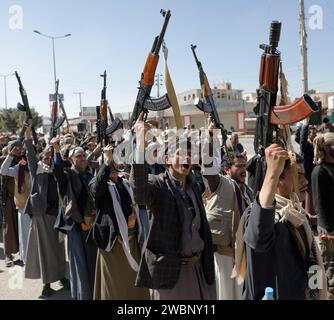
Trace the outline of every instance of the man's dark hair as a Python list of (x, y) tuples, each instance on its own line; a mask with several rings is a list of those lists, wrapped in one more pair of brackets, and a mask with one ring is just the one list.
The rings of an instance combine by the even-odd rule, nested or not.
[[(284, 178), (284, 175), (289, 168), (290, 170), (291, 164), (290, 158), (289, 160), (286, 160), (285, 163), (283, 171), (280, 177), (280, 178)], [(303, 157), (296, 153), (296, 163), (299, 164), (303, 164), (304, 162), (304, 161)]]
[(241, 153), (237, 152), (227, 152), (229, 153), (225, 153), (222, 159), (222, 167), (225, 168), (231, 168), (233, 164), (234, 159), (238, 158), (239, 159), (241, 158), (245, 160), (247, 159)]
[(328, 119), (327, 117), (323, 119), (323, 123), (326, 124), (330, 122), (329, 117)]

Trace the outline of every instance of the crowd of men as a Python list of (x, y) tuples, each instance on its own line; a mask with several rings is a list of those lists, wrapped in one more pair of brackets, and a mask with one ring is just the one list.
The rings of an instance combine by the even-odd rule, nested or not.
[[(51, 284), (58, 282), (66, 289), (71, 290), (71, 298), (81, 300), (149, 300), (197, 300), (216, 299), (221, 300), (262, 299), (266, 287), (273, 287), (275, 299), (334, 299), (334, 127), (327, 119), (320, 129), (304, 124), (297, 136), (301, 154), (293, 155), (276, 143), (271, 145), (265, 150), (266, 171), (260, 192), (255, 195), (252, 189), (255, 175), (254, 163), (258, 156), (249, 159), (236, 134), (232, 135), (222, 151), (213, 148), (213, 161), (210, 168), (193, 162), (192, 151), (197, 140), (191, 139), (191, 130), (185, 130), (185, 142), (168, 143), (171, 130), (166, 128), (166, 140), (162, 141), (148, 134), (153, 124), (144, 122), (142, 113), (134, 127), (127, 132), (133, 161), (122, 167), (115, 158), (115, 143), (101, 147), (94, 134), (86, 134), (81, 140), (74, 134), (59, 135), (49, 141), (42, 136), (36, 146), (32, 139), (31, 121), (26, 127), (24, 139), (0, 135), (1, 155), (0, 162), (2, 227), (6, 268), (14, 265), (13, 256), (19, 252), (19, 258), (27, 279), (42, 279), (41, 297), (47, 298), (54, 294)], [(208, 121), (207, 146), (215, 146), (214, 125)], [(296, 191), (292, 182), (296, 177), (298, 181)], [(163, 144), (164, 153), (157, 152)], [(200, 161), (205, 155), (205, 151), (200, 154)], [(66, 250), (69, 267), (67, 272)]]

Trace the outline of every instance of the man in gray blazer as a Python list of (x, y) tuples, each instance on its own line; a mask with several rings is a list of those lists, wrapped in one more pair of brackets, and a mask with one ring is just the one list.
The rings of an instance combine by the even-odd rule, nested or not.
[(143, 123), (143, 112), (135, 125), (137, 145), (136, 150), (136, 164), (132, 166), (131, 177), (137, 204), (146, 206), (151, 217), (151, 225), (148, 238), (141, 262), (136, 282), (136, 286), (150, 288), (152, 299), (170, 300), (209, 299), (208, 285), (214, 283), (214, 267), (212, 238), (202, 201), (201, 193), (191, 173), (192, 164), (190, 156), (191, 142), (186, 142), (187, 154), (182, 158), (181, 146), (177, 145), (172, 146), (166, 159), (168, 166), (166, 172), (156, 176), (148, 174), (148, 167), (144, 161), (144, 151), (146, 142), (144, 138), (149, 125)]

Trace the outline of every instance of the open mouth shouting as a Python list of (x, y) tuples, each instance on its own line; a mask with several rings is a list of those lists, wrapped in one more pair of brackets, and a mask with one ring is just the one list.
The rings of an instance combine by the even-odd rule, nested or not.
[(186, 170), (188, 170), (190, 167), (190, 165), (188, 164), (182, 164), (182, 168)]

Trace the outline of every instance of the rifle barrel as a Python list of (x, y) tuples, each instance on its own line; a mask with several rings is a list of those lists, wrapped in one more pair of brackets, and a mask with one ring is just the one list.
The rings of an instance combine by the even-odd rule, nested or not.
[(195, 51), (197, 47), (196, 45), (192, 45), (191, 43), (191, 49), (193, 53), (196, 63), (199, 69), (201, 67), (201, 63), (198, 59), (197, 55)]
[(169, 20), (171, 16), (171, 14), (170, 10), (166, 11), (165, 10), (161, 10), (161, 14), (165, 17), (165, 19), (161, 32), (159, 36), (154, 50), (153, 49), (153, 54), (157, 56), (159, 55), (160, 50), (167, 28)]

